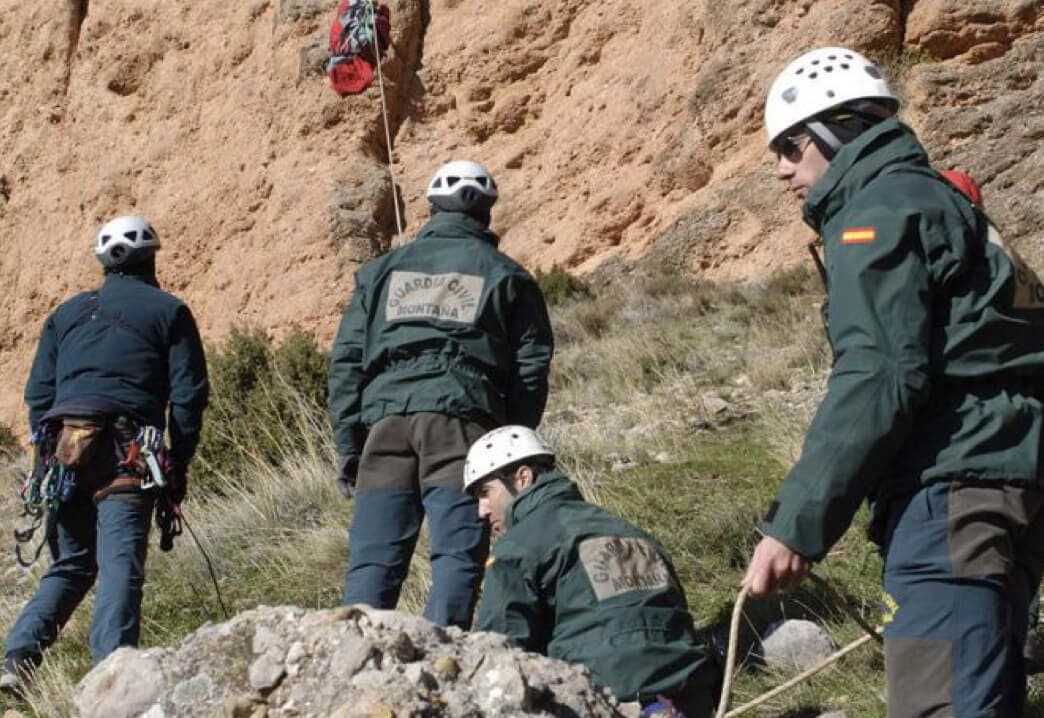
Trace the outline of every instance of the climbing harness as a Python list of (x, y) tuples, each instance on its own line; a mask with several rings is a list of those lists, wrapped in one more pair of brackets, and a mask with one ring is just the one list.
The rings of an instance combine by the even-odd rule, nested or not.
[[(55, 515), (60, 505), (73, 499), (80, 483), (77, 468), (90, 462), (89, 457), (93, 451), (77, 440), (89, 441), (95, 429), (88, 427), (72, 427), (64, 420), (41, 422), (31, 437), (33, 464), (19, 491), (23, 507), (22, 516), (30, 519), (27, 527), (14, 530), (16, 545), (16, 559), (21, 567), (30, 567), (38, 560), (45, 545), (50, 545), (53, 560), (57, 558)], [(111, 424), (115, 434), (112, 440), (117, 461), (114, 480), (95, 492), (95, 498), (114, 488), (122, 489), (128, 486), (139, 486), (142, 491), (167, 489), (169, 483), (164, 465), (170, 463), (163, 445), (163, 432), (153, 426), (136, 427), (128, 418), (120, 417)], [(177, 521), (169, 521), (167, 530), (161, 539), (161, 546), (170, 544), (180, 531)], [(24, 549), (41, 527), (45, 527), (44, 536), (26, 559)], [(76, 437), (65, 443), (63, 430)], [(84, 452), (76, 459), (69, 458), (70, 452)], [(133, 438), (126, 442), (128, 434)]]
[[(728, 648), (724, 673), (724, 681), (715, 718), (735, 718), (770, 700), (802, 682), (838, 661), (844, 656), (873, 640), (883, 644), (879, 629), (875, 629), (842, 600), (843, 609), (866, 633), (813, 666), (777, 687), (730, 711), (728, 707), (734, 673), (740, 620), (749, 589), (745, 586), (738, 595), (731, 619)], [(820, 586), (834, 593), (837, 593), (826, 581), (814, 574), (809, 574), (809, 578)]]
[(388, 170), (391, 186), (397, 233), (396, 242), (400, 242), (403, 231), (398, 199), (396, 180), (394, 172), (394, 162), (393, 151), (383, 79), (381, 48), (377, 33), (374, 2), (367, 2), (367, 15), (375, 40), (373, 44), (375, 52), (382, 113), (388, 159)]
[[(163, 432), (154, 426), (139, 427), (129, 442), (120, 441), (133, 430), (133, 423), (122, 416), (113, 423), (113, 443), (117, 459), (116, 476), (139, 480), (141, 490), (157, 490), (156, 523), (160, 530), (160, 549), (166, 553), (173, 548), (174, 539), (186, 528), (203, 557), (212, 582), (219, 605), (226, 620), (230, 618), (211, 560), (197, 536), (185, 519), (180, 504), (174, 503), (172, 492), (176, 478), (172, 462), (163, 444)], [(27, 568), (37, 562), (45, 544), (50, 547), (53, 559), (57, 559), (56, 529), (55, 514), (59, 506), (73, 498), (77, 487), (76, 470), (59, 462), (56, 453), (61, 421), (40, 423), (30, 439), (34, 449), (32, 466), (20, 490), (24, 516), (30, 519), (28, 527), (13, 531), (16, 542), (16, 558), (20, 566)], [(45, 526), (45, 534), (27, 560), (23, 555), (23, 546), (31, 542), (40, 526)]]

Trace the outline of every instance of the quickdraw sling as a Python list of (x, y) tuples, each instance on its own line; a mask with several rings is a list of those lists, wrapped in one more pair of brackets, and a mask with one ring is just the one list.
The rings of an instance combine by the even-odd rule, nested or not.
[[(61, 500), (61, 495), (70, 498), (75, 490), (75, 472), (63, 471), (54, 456), (57, 434), (52, 424), (40, 424), (32, 435), (33, 457), (32, 467), (20, 489), (23, 510), (21, 517), (29, 517), (29, 527), (14, 530), (16, 559), (21, 567), (29, 567), (37, 561), (45, 544), (51, 544), (52, 557), (56, 556), (56, 545), (48, 539), (53, 533), (53, 514)], [(45, 536), (31, 553), (31, 559), (27, 561), (23, 556), (23, 546), (32, 542), (35, 533), (46, 522)]]

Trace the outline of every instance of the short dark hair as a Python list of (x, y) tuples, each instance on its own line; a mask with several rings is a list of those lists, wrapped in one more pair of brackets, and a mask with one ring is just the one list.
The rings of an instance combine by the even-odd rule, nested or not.
[(512, 479), (514, 475), (520, 467), (525, 466), (530, 467), (535, 475), (538, 476), (555, 468), (555, 457), (540, 455), (541, 456), (528, 457), (509, 464), (497, 470), (494, 475), (502, 480), (507, 479)]
[(491, 481), (499, 481), (513, 486), (515, 473), (522, 466), (529, 466), (536, 477), (555, 468), (555, 456), (537, 456), (519, 460), (496, 470), (469, 486), (466, 491), (474, 496), (480, 487)]

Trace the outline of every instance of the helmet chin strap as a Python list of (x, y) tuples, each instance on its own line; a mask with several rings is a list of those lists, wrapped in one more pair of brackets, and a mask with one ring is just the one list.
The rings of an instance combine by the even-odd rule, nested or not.
[(828, 155), (826, 159), (832, 159), (835, 154), (841, 149), (842, 143), (835, 133), (830, 130), (821, 122), (815, 119), (804, 122), (805, 126), (812, 135), (820, 140), (817, 144), (822, 149), (828, 149), (829, 151), (823, 153)]
[(845, 144), (880, 122), (894, 115), (894, 108), (883, 103), (871, 101), (857, 101), (843, 107), (829, 115), (822, 115), (805, 120), (803, 125), (819, 149), (827, 160), (832, 160)]

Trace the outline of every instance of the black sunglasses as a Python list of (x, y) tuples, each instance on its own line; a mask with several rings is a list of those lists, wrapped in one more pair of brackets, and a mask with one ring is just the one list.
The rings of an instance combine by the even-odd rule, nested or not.
[(778, 157), (782, 157), (793, 163), (799, 162), (812, 137), (804, 132), (800, 132), (792, 135), (781, 137), (773, 143), (773, 150)]

